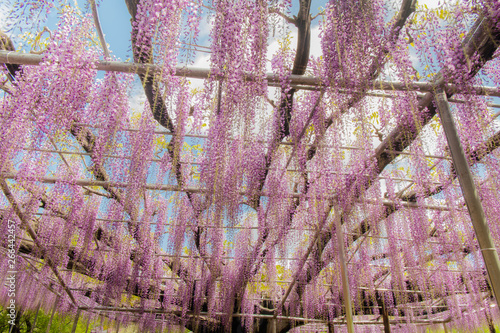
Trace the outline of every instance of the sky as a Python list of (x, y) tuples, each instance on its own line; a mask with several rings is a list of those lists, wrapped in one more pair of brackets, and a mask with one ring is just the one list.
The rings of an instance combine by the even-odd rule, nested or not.
[[(100, 0), (98, 3), (98, 9), (102, 28), (113, 55), (122, 60), (125, 61), (131, 57), (130, 48), (130, 32), (131, 30), (130, 17), (124, 0)], [(4, 0), (0, 2), (0, 29), (5, 30), (9, 28), (7, 18), (12, 7), (17, 2), (24, 2), (24, 0)], [(315, 43), (315, 39), (319, 40), (318, 35), (319, 31), (318, 27), (319, 17), (312, 24), (313, 29), (312, 32), (313, 40), (311, 54), (317, 56), (321, 53), (320, 47), (319, 43)], [(202, 21), (200, 40), (200, 44), (209, 45), (208, 36), (210, 29), (209, 24), (206, 19)], [(314, 17), (327, 2), (326, 0), (314, 0), (311, 9), (311, 13)], [(89, 13), (88, 3), (84, 0), (68, 0), (68, 2), (77, 4), (84, 12)], [(54, 28), (57, 21), (55, 13), (53, 11), (45, 23), (50, 29)], [(419, 5), (426, 5), (430, 8), (438, 5), (439, 0), (418, 0)], [(299, 0), (292, 0), (291, 16), (298, 12)], [(205, 65), (204, 59), (208, 57), (202, 55), (194, 62), (200, 65)], [(19, 29), (15, 29), (9, 33), (15, 41), (19, 34)], [(396, 8), (401, 1), (390, 0)], [(292, 31), (296, 30), (293, 26)], [(272, 44), (270, 49), (273, 50)]]
[[(130, 16), (126, 7), (124, 0), (101, 0), (98, 8), (102, 27), (107, 42), (110, 46), (110, 48), (114, 55), (122, 60), (126, 60), (131, 57), (130, 48), (130, 32), (131, 28), (130, 21)], [(311, 55), (316, 56), (321, 55), (321, 49), (319, 37), (319, 16), (312, 24), (312, 32)], [(209, 36), (210, 26), (206, 19), (202, 19), (200, 30), (199, 44), (209, 46)], [(199, 54), (194, 63), (194, 67), (208, 67), (209, 54)], [(319, 11), (328, 2), (325, 0), (313, 0), (313, 4), (311, 8), (311, 15), (316, 15)], [(438, 0), (418, 0), (419, 5), (426, 5), (430, 8), (438, 6)], [(298, 12), (299, 0), (292, 0), (291, 16)], [(270, 45), (268, 54), (272, 54), (277, 50), (278, 46), (277, 41)], [(292, 26), (292, 38), (296, 38), (296, 28)], [(395, 3), (399, 4), (400, 0)]]
[[(109, 48), (116, 59), (124, 61), (130, 61), (131, 55), (130, 38), (131, 26), (130, 17), (124, 0), (100, 0), (97, 4), (102, 28)], [(130, 103), (132, 112), (137, 112), (141, 113), (144, 108), (145, 96), (138, 80), (131, 94)], [(312, 29), (311, 56), (319, 57), (321, 53), (321, 45), (319, 37), (320, 29), (319, 24), (320, 16), (312, 22)], [(211, 25), (205, 9), (200, 28), (199, 45), (210, 46), (209, 36)], [(21, 0), (2, 0), (0, 4), (0, 28), (4, 29), (8, 22), (6, 18), (9, 12), (9, 7)], [(210, 67), (210, 53), (198, 53), (193, 62), (193, 66), (206, 68)], [(269, 38), (268, 59), (279, 49), (278, 38)], [(327, 0), (314, 0), (311, 10), (313, 16), (326, 5)], [(418, 6), (437, 7), (444, 0), (418, 0)], [(51, 30), (55, 29), (57, 21), (57, 16), (54, 12), (49, 15), (48, 19), (44, 24)], [(76, 3), (84, 13), (90, 13), (87, 0), (67, 0), (71, 3)], [(18, 27), (9, 32), (17, 47), (20, 43), (20, 30)], [(290, 28), (291, 44), (293, 50), (295, 47), (297, 33), (296, 28), (287, 23)], [(292, 0), (292, 7), (288, 15), (292, 16), (298, 12), (299, 0)], [(192, 88), (202, 87), (203, 80), (192, 80)], [(399, 8), (401, 0), (390, 0), (392, 8)], [(272, 98), (274, 89), (270, 88), (270, 95)], [(269, 62), (268, 71), (272, 70)], [(42, 24), (39, 29), (43, 28)]]

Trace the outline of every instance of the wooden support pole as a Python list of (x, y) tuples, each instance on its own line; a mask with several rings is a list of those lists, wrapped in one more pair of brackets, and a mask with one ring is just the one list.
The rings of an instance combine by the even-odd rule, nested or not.
[(74, 320), (72, 329), (71, 333), (75, 333), (76, 331), (77, 326), (81, 311), (81, 309), (78, 309)]
[(340, 218), (340, 215), (338, 207), (335, 207), (335, 219), (337, 239), (339, 255), (341, 273), (343, 290), (343, 296), (346, 315), (346, 318), (348, 333), (354, 333), (354, 329), (352, 309), (347, 270), (347, 266), (345, 256), (345, 247), (344, 240)]
[(87, 320), (86, 330), (85, 333), (89, 333), (88, 332), (90, 321), (90, 314)]
[(56, 309), (58, 302), (60, 297), (58, 296), (57, 296), (55, 301), (53, 307), (49, 321), (47, 326), (46, 333), (49, 333), (50, 331), (50, 329), (53, 319)]
[(389, 319), (388, 312), (385, 306), (384, 301), (382, 301), (382, 314), (384, 329), (384, 333), (389, 333), (391, 332)]
[(95, 25), (104, 54), (107, 60), (109, 59), (110, 55), (104, 36), (101, 26), (98, 13), (97, 6), (95, 0), (89, 0), (89, 4), (90, 4), (94, 21), (94, 25)]
[[(384, 329), (384, 333), (390, 333), (390, 323), (388, 313), (388, 311), (385, 305), (385, 300), (383, 296), (378, 292), (376, 292), (376, 299), (379, 307), (380, 313), (382, 317)], [(383, 282), (383, 280), (382, 280), (379, 284)], [(389, 275), (387, 273), (386, 277)]]
[(32, 326), (30, 330), (30, 333), (33, 333), (34, 329), (36, 325), (37, 319), (41, 305), (41, 303), (39, 303), (37, 307), (37, 308)]
[(483, 208), (476, 189), (466, 156), (461, 144), (455, 124), (452, 117), (446, 93), (441, 86), (436, 91), (435, 96), (438, 106), (438, 111), (451, 153), (454, 164), (462, 191), (478, 241), (479, 245), (485, 264), (493, 294), (498, 304), (500, 295), (500, 263), (498, 254), (493, 241), (489, 227), (486, 220)]

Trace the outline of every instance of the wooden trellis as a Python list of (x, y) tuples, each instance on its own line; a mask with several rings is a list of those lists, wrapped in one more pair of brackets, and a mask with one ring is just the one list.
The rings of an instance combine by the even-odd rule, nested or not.
[[(41, 267), (48, 264), (54, 276), (48, 284), (38, 281), (44, 289), (56, 296), (52, 316), (60, 299), (67, 296), (75, 313), (74, 332), (81, 314), (109, 313), (129, 313), (139, 319), (144, 313), (155, 314), (154, 321), (178, 322), (194, 331), (244, 329), (243, 318), (252, 318), (264, 331), (283, 332), (306, 323), (324, 323), (331, 330), (333, 326), (346, 325), (350, 333), (360, 326), (380, 325), (389, 333), (391, 324), (445, 324), (454, 321), (443, 300), (453, 293), (431, 297), (431, 305), (425, 302), (428, 291), (409, 286), (384, 287), (394, 267), (373, 255), (369, 269), (378, 269), (371, 286), (360, 286), (355, 289), (367, 307), (353, 310), (353, 288), (349, 288), (349, 269), (359, 269), (358, 255), (366, 240), (388, 243), (390, 236), (371, 234), (378, 224), (370, 215), (353, 225), (348, 219), (354, 210), (369, 206), (381, 207), (377, 220), (390, 219), (391, 215), (414, 210), (457, 213), (468, 209), (489, 277), (489, 284), (495, 300), (500, 292), (500, 267), (497, 251), (468, 165), (479, 163), (490, 156), (500, 145), (500, 132), (496, 132), (475, 147), (463, 149), (455, 127), (448, 102), (466, 105), (468, 96), (500, 97), (500, 88), (495, 86), (470, 85), (467, 96), (459, 83), (445, 81), (445, 69), (428, 82), (394, 82), (377, 79), (391, 51), (387, 45), (368, 67), (367, 77), (353, 89), (337, 90), (347, 98), (343, 109), (323, 119), (325, 125), (306, 143), (301, 143), (330, 86), (323, 77), (306, 75), (309, 59), (311, 25), (310, 0), (300, 1), (300, 8), (295, 19), (279, 13), (298, 28), (298, 41), (292, 69), (287, 77), (289, 90), (273, 105), (283, 119), (282, 129), (272, 133), (260, 166), (263, 175), (255, 189), (238, 188), (235, 193), (246, 200), (245, 204), (256, 211), (274, 198), (290, 200), (287, 232), (307, 232), (308, 237), (294, 256), (282, 255), (272, 259), (287, 263), (297, 262), (298, 269), (286, 277), (269, 279), (265, 282), (284, 286), (276, 298), (245, 298), (258, 303), (257, 313), (244, 313), (241, 308), (243, 294), (235, 296), (233, 313), (206, 310), (210, 302), (225, 301), (224, 296), (197, 289), (208, 278), (216, 289), (226, 281), (220, 272), (226, 265), (239, 263), (252, 277), (245, 280), (247, 284), (260, 282), (257, 276), (261, 263), (250, 262), (267, 258), (278, 241), (269, 236), (273, 227), (249, 226), (199, 223), (204, 212), (201, 196), (216, 196), (209, 187), (188, 185), (184, 179), (183, 166), (202, 166), (203, 162), (183, 161), (170, 147), (163, 157), (149, 157), (147, 163), (162, 164), (169, 153), (172, 178), (176, 183), (135, 182), (115, 180), (103, 162), (95, 159), (98, 125), (75, 121), (68, 129), (78, 146), (75, 150), (60, 149), (52, 140), (53, 147), (20, 147), (21, 155), (35, 152), (58, 158), (70, 169), (66, 157), (78, 156), (93, 161), (92, 178), (65, 177), (44, 175), (30, 178), (14, 168), (0, 165), (0, 185), (10, 207), (1, 207), (2, 220), (15, 213), (26, 235), (20, 242), (21, 258), (36, 275), (41, 274)], [(185, 224), (193, 239), (189, 254), (156, 252), (150, 257), (162, 262), (168, 272), (158, 278), (158, 297), (176, 300), (166, 309), (161, 301), (155, 300), (160, 306), (135, 308), (122, 306), (90, 305), (90, 295), (100, 293), (99, 283), (75, 286), (65, 273), (99, 278), (91, 274), (90, 265), (71, 248), (66, 265), (51, 256), (50, 244), (46, 244), (32, 224), (46, 218), (69, 220), (72, 214), (61, 207), (57, 213), (34, 210), (20, 198), (21, 188), (44, 207), (51, 207), (51, 198), (44, 191), (61, 184), (80, 187), (85, 195), (103, 197), (106, 203), (114, 201), (124, 207), (127, 218), (94, 217), (94, 221), (101, 223), (91, 238), (100, 254), (116, 254), (110, 245), (114, 241), (111, 226), (124, 225), (135, 242), (140, 242), (139, 225), (158, 226), (159, 222), (143, 221), (147, 193), (159, 192), (185, 196), (194, 213), (193, 222), (163, 223), (174, 229)], [(397, 93), (418, 93), (415, 108), (420, 119), (402, 119), (388, 134), (381, 134), (380, 144), (374, 148), (323, 144), (327, 131), (335, 126), (336, 118), (346, 114), (366, 97), (397, 98)], [(144, 51), (140, 45), (133, 44), (135, 62), (110, 61), (94, 1), (90, 1), (93, 17), (106, 60), (95, 62), (95, 70), (136, 74), (140, 77), (154, 120), (167, 130), (155, 128), (151, 133), (181, 142), (193, 139), (202, 140), (208, 147), (213, 137), (205, 134), (186, 134), (177, 129), (167, 110), (160, 87), (164, 66), (151, 63), (153, 51)], [(415, 156), (410, 146), (438, 112), (452, 156), (429, 154), (420, 156), (433, 161), (426, 171), (431, 172), (439, 163), (448, 163), (451, 172), (424, 193), (409, 189), (417, 182), (410, 177), (387, 176), (382, 171), (398, 159)], [(324, 149), (367, 152), (362, 174), (344, 173), (346, 193), (319, 194), (312, 192), (308, 177), (318, 171), (306, 167)], [(465, 59), (479, 59), (467, 74), (471, 80), (494, 55), (500, 42), (499, 18), (480, 16), (464, 38), (461, 46)], [(245, 255), (219, 255), (221, 262), (215, 264), (212, 255), (200, 245), (202, 236), (208, 229), (224, 232), (262, 232), (254, 248)], [(305, 312), (307, 286), (325, 287), (325, 305), (340, 307), (335, 318), (318, 318)], [(177, 67), (171, 76), (218, 81), (214, 113), (221, 113), (222, 93), (227, 74), (214, 74), (212, 69)], [(316, 99), (298, 133), (293, 135), (290, 124), (294, 111), (294, 99), (300, 90), (316, 94)], [(44, 55), (23, 53), (10, 49), (2, 36), (0, 63), (8, 65), (43, 66)], [(332, 275), (330, 284), (316, 282), (321, 273), (327, 270), (332, 260), (330, 252), (336, 254), (339, 261), (343, 291), (342, 304), (334, 303)], [(406, 22), (415, 10), (415, 1), (403, 0), (386, 37), (388, 45), (396, 43)], [(265, 184), (276, 170), (283, 176), (288, 173), (305, 176), (305, 186), (296, 181), (293, 191), (280, 194)], [(364, 197), (372, 183), (381, 180), (401, 183), (405, 188), (392, 198)], [(321, 218), (307, 227), (292, 227), (301, 205), (311, 205), (321, 200)], [(243, 73), (243, 82), (263, 82), (268, 86), (282, 89), (282, 77), (275, 73)], [(456, 177), (465, 200), (451, 206), (430, 199), (445, 189), (457, 188)], [(427, 242), (441, 248), (429, 255), (452, 255), (464, 257), (476, 250), (464, 247), (459, 254), (445, 247), (456, 243), (429, 240), (438, 232), (435, 227), (427, 236)], [(15, 96), (22, 70), (12, 73), (12, 83), (5, 82), (2, 86), (6, 96)], [(474, 297), (491, 306), (489, 291), (463, 293), (463, 300)], [(144, 202), (127, 202), (126, 191), (140, 186)], [(145, 293), (137, 285), (133, 291), (123, 289), (122, 293), (135, 295), (147, 300), (154, 288), (150, 285)], [(180, 286), (186, 287), (193, 283), (190, 306), (182, 304)], [(278, 147), (290, 148), (282, 165), (274, 166)], [(409, 319), (410, 308), (434, 309), (430, 314)], [(385, 299), (401, 295), (393, 306), (395, 314), (390, 319)], [(135, 160), (133, 155), (103, 154), (102, 159)], [(132, 18), (136, 19), (139, 0), (126, 0)], [(199, 261), (209, 274), (198, 277), (190, 266)], [(286, 306), (292, 302), (302, 309), (299, 316), (287, 313)], [(467, 271), (485, 277), (481, 270), (460, 268), (455, 271), (463, 279)], [(130, 253), (130, 263), (136, 265), (142, 250), (139, 246)], [(140, 129), (130, 126), (115, 130), (121, 133), (142, 133)], [(336, 84), (346, 88), (354, 83), (341, 77)], [(303, 164), (297, 163), (300, 143), (304, 145)], [(168, 293), (166, 282), (176, 283), (177, 290)], [(109, 303), (108, 296), (96, 296), (95, 302)], [(403, 267), (404, 273), (424, 269), (420, 267)], [(349, 196), (343, 207), (339, 204), (341, 195)], [(457, 306), (464, 314), (468, 310), (465, 304)], [(500, 107), (497, 103), (489, 101), (487, 107)], [(432, 275), (442, 269), (425, 269)], [(412, 239), (396, 238), (401, 242), (411, 243)], [(382, 251), (379, 255), (384, 260), (390, 256)], [(362, 315), (371, 316), (369, 320), (355, 318)], [(229, 326), (219, 326), (228, 317)], [(139, 52), (150, 52), (150, 58)], [(195, 298), (201, 302), (197, 309)], [(129, 275), (128, 284), (135, 277)], [(453, 94), (463, 94), (455, 99)]]

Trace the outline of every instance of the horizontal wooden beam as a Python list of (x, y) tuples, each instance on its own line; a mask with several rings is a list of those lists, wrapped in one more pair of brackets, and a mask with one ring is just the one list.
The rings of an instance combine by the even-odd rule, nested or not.
[[(144, 309), (132, 308), (110, 307), (79, 307), (80, 310), (93, 311), (119, 312), (138, 313), (172, 314), (182, 313), (179, 311), (174, 311), (163, 309)], [(391, 320), (391, 324), (406, 323), (420, 323), (431, 324), (447, 322), (451, 321), (451, 318), (447, 318), (440, 320), (417, 320), (413, 321), (403, 320)], [(280, 320), (280, 319), (297, 321), (301, 321), (321, 323), (326, 323), (326, 320), (316, 319), (301, 317), (281, 316), (277, 316), (276, 319)], [(234, 313), (231, 317), (242, 317), (265, 318), (273, 319), (273, 315), (257, 314)], [(363, 325), (382, 325), (382, 322), (365, 320), (361, 321), (354, 321), (354, 324)], [(187, 313), (186, 316), (199, 316), (210, 315), (206, 312), (199, 313)], [(225, 316), (229, 314), (220, 312), (210, 313), (213, 315)], [(345, 320), (333, 320), (334, 323), (339, 324), (345, 324)]]
[[(99, 61), (95, 64), (97, 70), (139, 74), (145, 75), (154, 74), (161, 74), (163, 70), (162, 66), (151, 64), (145, 64), (115, 61)], [(434, 91), (436, 87), (434, 83), (430, 82), (413, 82), (409, 83), (375, 80), (364, 86), (358, 88), (362, 90), (378, 90), (401, 91), (423, 91), (427, 92)], [(0, 63), (8, 64), (29, 65), (40, 65), (43, 61), (43, 55), (22, 53), (11, 51), (0, 51)], [(309, 90), (315, 87), (325, 85), (320, 77), (312, 76), (296, 75), (292, 74), (288, 76), (291, 85), (298, 89), (305, 89)], [(211, 69), (190, 67), (176, 67), (175, 76), (180, 76), (195, 79), (205, 79), (211, 76)], [(279, 74), (267, 73), (265, 77), (258, 77), (250, 73), (246, 73), (244, 79), (248, 81), (265, 80), (269, 86), (274, 86), (280, 83)], [(496, 87), (478, 86), (473, 86), (472, 89), (475, 94), (500, 97), (500, 88)], [(445, 84), (446, 91), (450, 93), (456, 93), (458, 90), (457, 86), (453, 84)], [(344, 94), (350, 92), (349, 90), (343, 90)]]
[[(72, 151), (66, 151), (54, 149), (46, 149), (26, 147), (22, 150), (33, 151), (49, 153), (53, 153), (69, 155), (73, 155), (92, 156), (92, 154), (88, 153)], [(335, 148), (343, 150), (358, 150), (369, 151), (370, 149), (365, 147), (347, 146), (322, 145), (319, 147), (328, 148)], [(442, 159), (451, 161), (451, 157), (440, 155), (425, 154), (421, 156), (423, 157), (433, 159)], [(103, 154), (102, 156), (107, 158), (126, 159), (132, 159), (132, 156)], [(411, 156), (413, 153), (410, 151), (404, 151), (406, 152), (399, 151), (389, 150), (386, 152), (399, 155)], [(294, 146), (294, 144), (289, 142), (283, 142), (279, 145), (288, 146)], [(162, 159), (158, 158), (152, 158), (148, 161), (155, 162), (162, 162)], [(287, 169), (287, 171), (294, 171), (303, 172), (302, 170)], [(197, 162), (192, 162), (188, 164), (195, 165), (201, 165)], [(204, 138), (208, 139), (208, 136), (196, 136), (199, 138)], [(194, 137), (192, 136), (186, 135), (183, 137)], [(166, 135), (173, 135), (170, 133), (166, 133)], [(181, 164), (188, 162), (180, 162)], [(269, 168), (267, 169), (271, 170), (274, 168)], [(312, 171), (305, 171), (308, 172), (314, 172)], [(306, 144), (305, 146), (311, 146)], [(331, 174), (336, 174), (332, 172)]]
[[(408, 208), (423, 208), (432, 210), (445, 211), (449, 210), (448, 206), (426, 204), (428, 205), (419, 205), (413, 202), (396, 202), (382, 198), (378, 199), (374, 198), (370, 199), (358, 200), (358, 202), (367, 204), (376, 205), (380, 204), (391, 207), (398, 205)], [(190, 187), (192, 186), (181, 187), (177, 185), (160, 185), (145, 183), (142, 188), (150, 190), (198, 193), (206, 193), (207, 189), (200, 187)], [(77, 180), (72, 180), (71, 183), (79, 186), (92, 186), (111, 187), (126, 188), (132, 184), (125, 182), (102, 181), (87, 179), (75, 179)], [(56, 182), (71, 182), (61, 178), (47, 176), (33, 179), (34, 182), (39, 182), (49, 184), (55, 184)], [(2, 178), (6, 179), (17, 180), (17, 173), (6, 173), (1, 175)], [(301, 193), (291, 193), (287, 195), (285, 193), (282, 197), (302, 198), (306, 196)], [(239, 195), (245, 196), (251, 194), (243, 190), (239, 190)], [(335, 198), (335, 195), (318, 197), (324, 199), (331, 199)], [(265, 190), (261, 195), (267, 196)]]

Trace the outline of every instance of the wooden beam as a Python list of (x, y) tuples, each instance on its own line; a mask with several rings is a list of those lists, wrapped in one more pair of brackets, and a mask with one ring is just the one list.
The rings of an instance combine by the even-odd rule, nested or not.
[(339, 256), (343, 293), (343, 301), (346, 313), (346, 317), (347, 327), (348, 333), (354, 333), (353, 316), (351, 297), (349, 287), (349, 283), (347, 267), (345, 252), (345, 248), (344, 239), (342, 231), (341, 217), (338, 205), (334, 205), (335, 213), (335, 224), (337, 239), (337, 248), (339, 252)]
[(49, 333), (50, 331), (50, 329), (53, 319), (57, 306), (57, 305), (59, 301), (59, 296), (57, 296), (55, 301), (51, 312), (51, 316), (48, 323), (46, 331), (46, 333)]
[(81, 309), (78, 309), (75, 317), (74, 320), (71, 333), (75, 333), (76, 331), (79, 318), (80, 317)]
[[(152, 75), (160, 73), (163, 71), (162, 67), (157, 65), (115, 61), (98, 61), (96, 64), (96, 70), (130, 73), (142, 75)], [(368, 90), (410, 91), (432, 92), (436, 86), (434, 82), (414, 82), (408, 83), (376, 80), (370, 82), (367, 86), (372, 88)], [(7, 51), (0, 51), (0, 63), (8, 64), (29, 65), (40, 65), (43, 60), (43, 55), (33, 54), (24, 54), (19, 52)], [(207, 79), (211, 74), (211, 70), (206, 68), (186, 67), (177, 67), (174, 75), (195, 79)], [(291, 74), (289, 77), (291, 85), (302, 85), (305, 89), (324, 86), (320, 77)], [(500, 88), (496, 87), (480, 86), (472, 86), (472, 92), (478, 95), (483, 95), (500, 97)], [(269, 84), (279, 83), (279, 75), (272, 73), (266, 73), (266, 79)], [(456, 92), (459, 88), (454, 84), (449, 83), (444, 85), (448, 92)], [(245, 73), (245, 81), (252, 81), (256, 79), (251, 73)], [(364, 86), (359, 89), (366, 90)]]
[(462, 191), (482, 254), (494, 296), (498, 304), (500, 304), (500, 260), (487, 222), (485, 216), (481, 201), (477, 192), (473, 177), (454, 122), (450, 109), (445, 90), (439, 87), (435, 94), (438, 107), (438, 111), (452, 157)]
[[(181, 187), (177, 185), (159, 185), (147, 183), (142, 186), (147, 190), (180, 192), (199, 193), (206, 193), (208, 189), (201, 187)], [(76, 179), (72, 181), (74, 185), (85, 186), (99, 186), (106, 189), (115, 188), (125, 188), (130, 186), (131, 184), (127, 182), (101, 181), (89, 179)], [(398, 202), (397, 204), (403, 207), (410, 208), (423, 208), (431, 210), (448, 211), (449, 207), (441, 205), (431, 205), (433, 204), (420, 205), (414, 202)], [(372, 198), (368, 199), (358, 199), (354, 202), (373, 205), (377, 205), (381, 204), (387, 207), (394, 207), (397, 202), (383, 198)], [(53, 184), (64, 180), (60, 178), (47, 176), (38, 178), (33, 181), (49, 184)], [(0, 176), (5, 179), (17, 180), (17, 173), (5, 173)], [(289, 193), (287, 197), (294, 198), (307, 198), (308, 194), (296, 193)], [(325, 196), (312, 196), (315, 198), (329, 200), (334, 199), (335, 195)], [(245, 196), (250, 193), (242, 189), (238, 191), (240, 196)], [(259, 194), (262, 196), (268, 196), (268, 192), (263, 191)], [(132, 219), (129, 223), (135, 223), (136, 219)]]

